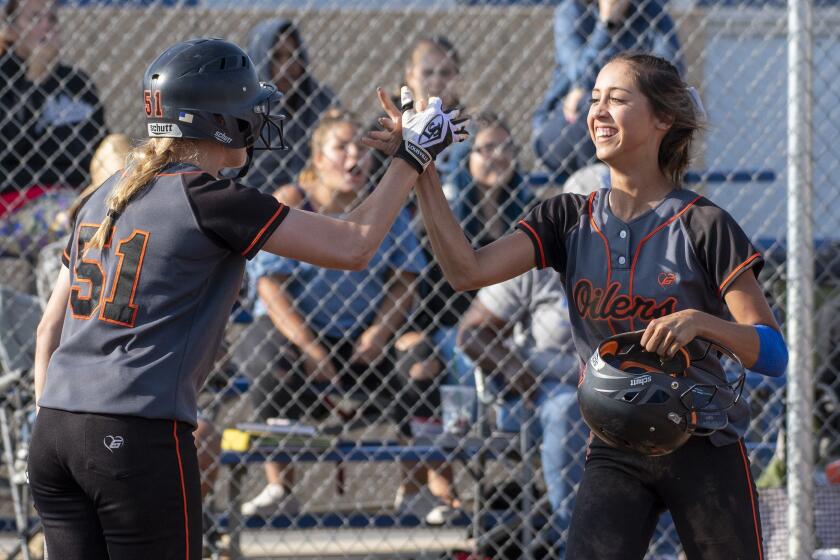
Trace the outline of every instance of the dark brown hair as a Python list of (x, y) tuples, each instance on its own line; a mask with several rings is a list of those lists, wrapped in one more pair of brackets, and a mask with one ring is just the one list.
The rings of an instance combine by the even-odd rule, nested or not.
[(419, 53), (424, 52), (429, 48), (434, 48), (452, 60), (459, 72), (460, 70), (460, 59), (457, 51), (453, 44), (449, 39), (442, 35), (425, 35), (418, 38), (411, 47), (410, 54), (411, 63), (414, 64), (417, 60)]
[(485, 129), (494, 128), (500, 128), (503, 130), (512, 138), (512, 132), (506, 121), (497, 114), (490, 111), (482, 111), (472, 117), (475, 128), (475, 134)]
[(677, 186), (681, 186), (684, 174), (689, 164), (691, 145), (696, 132), (703, 129), (702, 118), (688, 90), (688, 86), (682, 79), (676, 67), (665, 59), (644, 53), (627, 52), (616, 55), (610, 62), (623, 61), (630, 66), (634, 74), (636, 84), (642, 94), (647, 98), (654, 113), (658, 117), (671, 123), (670, 128), (662, 139), (658, 154), (659, 169)]

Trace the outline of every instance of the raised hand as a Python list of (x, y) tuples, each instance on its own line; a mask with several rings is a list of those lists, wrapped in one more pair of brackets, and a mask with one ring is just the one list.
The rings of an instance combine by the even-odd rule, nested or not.
[(404, 86), (401, 91), (402, 112), (397, 111), (393, 104), (382, 91), (378, 90), (380, 102), (388, 115), (388, 119), (380, 119), (380, 124), (386, 130), (369, 132), (363, 140), (365, 145), (399, 157), (410, 164), (420, 173), (450, 144), (464, 140), (469, 136), (466, 129), (468, 117), (458, 118), (461, 110), (455, 109), (444, 112), (440, 98), (434, 97), (430, 98), (426, 109), (418, 113), (414, 108), (414, 101), (410, 89)]

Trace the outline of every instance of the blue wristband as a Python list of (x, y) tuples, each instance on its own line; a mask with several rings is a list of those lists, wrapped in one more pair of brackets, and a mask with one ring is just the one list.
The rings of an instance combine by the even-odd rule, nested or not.
[(780, 332), (769, 326), (760, 324), (755, 326), (759, 339), (759, 352), (757, 360), (750, 370), (772, 377), (781, 377), (785, 372), (788, 361), (788, 352), (786, 344)]

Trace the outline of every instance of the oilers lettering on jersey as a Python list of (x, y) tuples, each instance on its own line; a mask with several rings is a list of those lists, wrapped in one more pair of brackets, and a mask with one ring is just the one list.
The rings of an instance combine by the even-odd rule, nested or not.
[(635, 318), (648, 322), (656, 318), (672, 314), (677, 308), (677, 300), (673, 297), (669, 297), (661, 301), (655, 299), (637, 295), (631, 299), (628, 295), (620, 293), (622, 288), (620, 283), (612, 281), (607, 289), (595, 288), (588, 279), (581, 279), (574, 286), (572, 300), (579, 315), (585, 319), (596, 320), (603, 320), (612, 319), (621, 320)]
[[(544, 201), (516, 226), (532, 240), (538, 268), (551, 267), (558, 271), (570, 300), (569, 313), (577, 352), (582, 361), (589, 359), (600, 341), (614, 334), (641, 329), (652, 320), (685, 309), (695, 309), (728, 319), (724, 296), (734, 280), (749, 269), (757, 275), (764, 261), (739, 226), (727, 213), (703, 197), (684, 189), (674, 189), (652, 209), (628, 222), (620, 221), (609, 208), (608, 188), (588, 196), (566, 194)], [(744, 402), (729, 413), (731, 427), (713, 437), (718, 444), (734, 441), (747, 425), (748, 411)], [(716, 359), (710, 358), (707, 371), (693, 376), (718, 382), (722, 371)]]

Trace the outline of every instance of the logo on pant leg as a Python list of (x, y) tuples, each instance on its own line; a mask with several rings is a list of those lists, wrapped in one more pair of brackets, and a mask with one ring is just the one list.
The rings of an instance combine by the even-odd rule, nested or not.
[(109, 452), (113, 453), (113, 450), (118, 449), (123, 446), (124, 442), (124, 438), (121, 436), (117, 436), (109, 435), (104, 438), (103, 443)]

